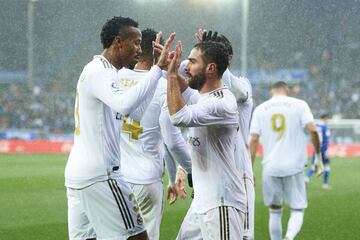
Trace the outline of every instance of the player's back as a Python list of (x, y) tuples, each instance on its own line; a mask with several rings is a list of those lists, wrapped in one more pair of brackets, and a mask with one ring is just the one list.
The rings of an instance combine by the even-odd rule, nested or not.
[(259, 132), (262, 145), (263, 145), (264, 155), (263, 161), (264, 171), (273, 176), (286, 176), (295, 174), (302, 171), (305, 165), (307, 157), (306, 146), (307, 141), (304, 129), (307, 123), (313, 120), (312, 115), (306, 102), (298, 99), (286, 96), (274, 96), (269, 100), (258, 106), (255, 110), (253, 116), (253, 120), (250, 133)]
[[(159, 118), (161, 109), (166, 101), (166, 79), (161, 79), (155, 92), (154, 96), (149, 105), (146, 109), (142, 118), (140, 121), (123, 116), (121, 116), (121, 121), (123, 122), (121, 132), (121, 159), (122, 173), (126, 181), (138, 184), (147, 184), (159, 181), (161, 181), (163, 170), (163, 159), (164, 153), (162, 137), (160, 131)], [(119, 79), (119, 84), (124, 91), (136, 85), (141, 81), (146, 81), (147, 77), (148, 71), (137, 70), (121, 69), (119, 72), (119, 76), (123, 76)]]

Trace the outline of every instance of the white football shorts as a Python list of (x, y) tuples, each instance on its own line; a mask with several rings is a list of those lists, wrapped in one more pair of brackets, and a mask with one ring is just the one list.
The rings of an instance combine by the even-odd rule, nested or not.
[(131, 236), (136, 235), (146, 230), (145, 229), (141, 213), (134, 195), (126, 181), (119, 179), (111, 179), (106, 181), (98, 182), (83, 189), (77, 189), (67, 188), (68, 208), (68, 219), (69, 239), (74, 240), (84, 240), (88, 238), (96, 238), (98, 240), (103, 240), (126, 239)]
[(285, 196), (285, 201), (288, 206), (292, 209), (305, 209), (307, 206), (307, 199), (305, 181), (303, 172), (293, 175), (284, 177), (280, 177), (270, 176), (263, 173), (263, 192), (264, 202), (266, 206), (275, 205), (282, 206), (282, 199), (283, 193)]
[(150, 240), (159, 240), (160, 236), (160, 226), (162, 217), (163, 205), (163, 186), (162, 182), (156, 182), (151, 184), (137, 184), (129, 183), (130, 187), (132, 190), (136, 198), (138, 203), (141, 210), (145, 225)]
[(237, 209), (233, 207), (227, 206), (220, 206), (210, 210), (203, 214), (195, 213), (191, 206), (182, 224), (180, 231), (178, 235), (177, 240), (197, 240), (201, 239), (206, 240), (238, 240), (243, 238), (244, 230), (244, 213)]
[(244, 223), (244, 236), (243, 240), (253, 240), (254, 238), (254, 223), (255, 203), (255, 193), (253, 181), (246, 177), (243, 179), (245, 180), (245, 184), (244, 184), (246, 191), (246, 201), (247, 199), (246, 205), (246, 209)]

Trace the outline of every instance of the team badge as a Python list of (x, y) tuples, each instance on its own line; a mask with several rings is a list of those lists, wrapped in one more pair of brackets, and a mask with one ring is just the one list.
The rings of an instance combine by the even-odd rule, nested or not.
[(140, 213), (138, 213), (137, 216), (137, 223), (140, 225), (144, 224), (143, 223), (143, 219)]
[(200, 146), (200, 142), (199, 137), (189, 137), (188, 142), (190, 144), (196, 147)]

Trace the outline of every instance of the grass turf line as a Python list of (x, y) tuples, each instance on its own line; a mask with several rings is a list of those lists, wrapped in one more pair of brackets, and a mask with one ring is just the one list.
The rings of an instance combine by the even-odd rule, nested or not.
[[(67, 157), (63, 155), (0, 155), (0, 239), (8, 240), (17, 239), (67, 239), (67, 217), (66, 194), (63, 175)], [(311, 240), (324, 239), (354, 239), (358, 230), (357, 224), (360, 213), (360, 176), (358, 172), (360, 168), (360, 159), (343, 159), (337, 158), (332, 160), (330, 182), (333, 188), (329, 191), (321, 190), (321, 178), (313, 178), (308, 186), (308, 194), (309, 206), (305, 213), (304, 225), (297, 239)], [(178, 230), (189, 205), (190, 199), (176, 201), (174, 205), (170, 206), (165, 202), (163, 219), (161, 227), (161, 240), (175, 239)], [(261, 191), (261, 171), (260, 160), (258, 159), (255, 166), (256, 180), (256, 196), (255, 238), (260, 240), (269, 239), (268, 228), (268, 210), (263, 203)], [(285, 206), (283, 217), (283, 232), (285, 232), (289, 214), (289, 210)], [(164, 183), (166, 187), (167, 180), (165, 175)]]

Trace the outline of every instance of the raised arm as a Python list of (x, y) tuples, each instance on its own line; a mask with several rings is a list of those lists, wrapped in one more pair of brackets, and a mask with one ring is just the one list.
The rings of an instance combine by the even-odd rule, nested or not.
[(181, 42), (178, 42), (176, 45), (175, 52), (174, 56), (169, 66), (168, 71), (167, 97), (168, 108), (169, 110), (170, 115), (172, 115), (178, 112), (179, 111), (186, 105), (181, 93), (181, 87), (178, 81), (178, 71), (180, 63), (181, 55), (182, 55)]
[[(173, 41), (175, 37), (175, 33), (172, 33), (167, 40), (163, 48), (158, 60), (157, 64), (153, 66), (149, 72), (148, 79), (138, 84), (129, 90), (125, 92), (117, 86), (117, 79), (113, 79), (109, 80), (100, 86), (97, 83), (96, 88), (98, 89), (93, 89), (96, 97), (101, 100), (107, 105), (114, 110), (121, 114), (126, 115), (130, 115), (131, 118), (136, 119), (141, 119), (142, 114), (145, 110), (148, 104), (152, 98), (154, 94), (158, 81), (162, 75), (161, 69), (166, 67), (168, 61), (166, 61), (170, 46)], [(103, 80), (101, 79), (94, 79), (97, 80)]]

